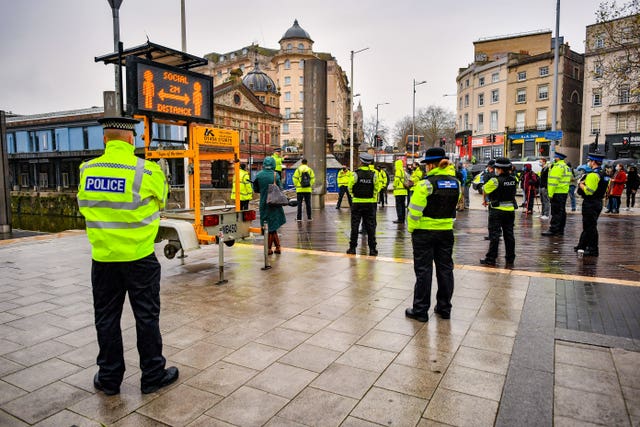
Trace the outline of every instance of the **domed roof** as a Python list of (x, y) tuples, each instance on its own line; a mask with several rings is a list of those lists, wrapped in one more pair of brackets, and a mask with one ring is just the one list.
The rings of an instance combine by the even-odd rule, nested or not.
[(254, 65), (254, 69), (247, 74), (243, 79), (243, 84), (253, 92), (266, 92), (277, 93), (276, 85), (270, 77), (265, 73), (260, 70), (257, 60)]
[(281, 43), (283, 40), (292, 39), (305, 39), (312, 40), (307, 32), (299, 26), (297, 19), (294, 22), (293, 26), (288, 29), (280, 40)]

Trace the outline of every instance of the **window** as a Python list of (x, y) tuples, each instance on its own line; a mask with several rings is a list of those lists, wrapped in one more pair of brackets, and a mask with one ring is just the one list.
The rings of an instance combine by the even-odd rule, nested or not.
[(601, 34), (597, 35), (596, 35), (594, 39), (594, 49), (599, 49), (604, 48), (605, 43), (604, 42), (604, 36)]
[(594, 89), (592, 95), (592, 105), (593, 107), (597, 107), (602, 106), (602, 93), (601, 89)]
[(289, 59), (286, 59), (284, 63), (284, 67), (285, 69), (289, 69), (291, 68), (291, 64)]
[(516, 103), (526, 103), (526, 88), (520, 88), (522, 89), (517, 89), (517, 92)]
[(626, 104), (630, 102), (630, 86), (627, 84), (623, 84), (625, 85), (621, 85), (618, 89), (618, 103), (621, 104)]
[(285, 76), (284, 79), (284, 85), (286, 86), (290, 86), (291, 84), (291, 77), (289, 76)]
[(599, 79), (603, 77), (603, 67), (602, 62), (598, 61), (594, 63), (594, 69), (593, 76), (595, 79)]
[(478, 94), (478, 105), (479, 107), (484, 106), (484, 93), (480, 93), (482, 94)]
[(290, 119), (291, 115), (291, 108), (285, 108), (285, 112), (284, 117), (286, 119)]
[(484, 77), (479, 77), (479, 86), (484, 86), (485, 84), (485, 77), (483, 76)]
[(494, 132), (498, 130), (498, 111), (492, 111), (490, 114), (490, 131)]
[(29, 175), (25, 173), (21, 173), (23, 174), (20, 174), (20, 186), (23, 187), (29, 187)]
[(299, 43), (298, 46), (298, 51), (300, 52), (304, 52), (304, 47), (303, 43)]
[(40, 172), (39, 175), (39, 187), (42, 188), (46, 188), (49, 186), (48, 181), (48, 173), (44, 172)]
[(491, 103), (495, 103), (499, 102), (499, 90), (497, 89), (491, 91)]
[(477, 117), (477, 131), (480, 133), (482, 133), (484, 129), (484, 115), (483, 113), (479, 113)]
[(469, 106), (469, 96), (467, 93), (464, 97), (464, 106), (467, 107)]
[(230, 55), (230, 59), (235, 59), (236, 55), (236, 54), (232, 52)]
[(217, 70), (216, 75), (219, 78), (223, 77), (222, 76), (222, 70)]
[(547, 109), (538, 109), (537, 112), (536, 124), (537, 130), (546, 130), (547, 126)]
[(462, 108), (463, 104), (463, 99), (461, 96), (459, 99), (459, 108)]
[(465, 87), (466, 87), (468, 88), (470, 83), (468, 78), (467, 80), (466, 78), (465, 83)]
[(304, 69), (304, 60), (301, 59), (298, 64), (298, 68), (300, 69)]
[(301, 91), (299, 93), (299, 101), (302, 102), (304, 101), (304, 93), (305, 92)]
[(464, 129), (467, 130), (469, 129), (469, 117), (468, 113), (465, 113), (464, 116)]
[(304, 76), (300, 76), (299, 79), (299, 85), (302, 86), (304, 85)]
[(590, 128), (591, 126), (590, 133), (591, 135), (595, 135), (600, 133), (600, 130), (601, 116), (599, 115), (595, 116), (591, 116), (591, 123)]
[(548, 66), (544, 66), (539, 68), (539, 76), (541, 77), (548, 76), (549, 74), (549, 68)]
[(292, 51), (293, 46), (292, 45), (291, 43), (288, 43), (286, 47), (286, 49), (288, 52)]
[(291, 101), (291, 92), (285, 92), (284, 95), (285, 101)]
[(289, 124), (287, 123), (283, 123), (282, 127), (283, 131), (284, 134), (288, 134), (289, 132)]
[(616, 131), (619, 132), (624, 132), (628, 131), (628, 123), (627, 114), (625, 113), (621, 113), (616, 115)]
[(541, 85), (537, 87), (538, 100), (547, 100), (549, 97), (549, 86), (547, 85)]
[(516, 113), (516, 122), (515, 124), (516, 128), (516, 132), (523, 132), (525, 128), (525, 111), (519, 111), (517, 112)]
[(517, 73), (517, 81), (522, 81), (526, 80), (526, 71), (522, 71)]
[(493, 73), (492, 74), (492, 83), (495, 83), (499, 81), (499, 73), (497, 72)]

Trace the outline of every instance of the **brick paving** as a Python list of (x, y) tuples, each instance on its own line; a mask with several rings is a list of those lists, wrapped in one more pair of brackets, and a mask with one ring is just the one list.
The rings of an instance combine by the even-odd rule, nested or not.
[[(303, 223), (297, 235), (287, 230), (290, 241), (281, 255), (271, 257), (272, 268), (264, 271), (259, 242), (239, 243), (225, 252), (227, 285), (217, 286), (217, 249), (212, 246), (190, 253), (185, 263), (160, 258), (163, 267), (161, 325), (167, 362), (180, 367), (180, 381), (151, 395), (140, 394), (134, 319), (127, 305), (122, 321), (127, 369), (120, 396), (107, 397), (92, 388), (97, 353), (90, 288), (90, 250), (83, 231), (0, 242), (0, 426), (186, 426), (231, 426), (405, 425), (416, 426), (455, 425), (637, 425), (640, 421), (640, 341), (627, 324), (631, 336), (609, 334), (611, 321), (602, 320), (602, 328), (572, 330), (570, 322), (560, 323), (562, 308), (571, 306), (569, 295), (584, 295), (576, 308), (626, 300), (632, 313), (638, 283), (599, 274), (590, 279), (551, 272), (541, 262), (537, 271), (482, 268), (457, 258), (452, 318), (446, 321), (433, 316), (426, 325), (404, 318), (404, 310), (410, 304), (414, 279), (412, 264), (406, 256), (393, 256), (398, 247), (382, 228), (384, 257), (347, 256), (331, 248), (304, 248), (321, 237), (327, 246), (341, 247), (344, 237), (331, 204), (309, 224)], [(469, 250), (480, 252), (487, 248), (481, 233), (482, 216), (469, 212), (469, 223), (476, 233), (467, 233)], [(619, 271), (599, 264), (597, 272)]]

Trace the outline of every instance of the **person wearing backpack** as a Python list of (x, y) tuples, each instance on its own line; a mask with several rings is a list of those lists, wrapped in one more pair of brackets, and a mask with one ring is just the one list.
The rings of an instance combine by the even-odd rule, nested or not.
[(311, 195), (313, 186), (315, 183), (315, 175), (312, 169), (308, 165), (307, 159), (302, 159), (301, 164), (294, 173), (293, 177), (293, 181), (296, 191), (298, 205), (297, 206), (297, 221), (302, 221), (302, 202), (304, 201), (308, 220), (312, 221), (311, 204)]
[(349, 185), (349, 190), (352, 195), (351, 224), (351, 230), (349, 248), (345, 253), (354, 255), (356, 252), (360, 223), (362, 221), (367, 236), (369, 249), (369, 255), (374, 256), (378, 255), (376, 240), (376, 210), (378, 197), (381, 186), (381, 182), (376, 171), (371, 169), (369, 165), (373, 163), (373, 155), (366, 153), (361, 153), (360, 158), (362, 166), (352, 173)]

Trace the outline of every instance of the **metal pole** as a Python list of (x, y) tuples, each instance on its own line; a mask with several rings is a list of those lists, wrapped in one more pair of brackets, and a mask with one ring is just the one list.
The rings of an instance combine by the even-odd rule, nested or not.
[[(114, 64), (115, 74), (116, 116), (122, 116), (122, 104), (123, 106), (122, 96), (121, 63)], [(114, 44), (114, 52), (119, 52), (120, 35), (119, 24), (119, 8), (121, 1), (119, 2), (110, 2), (112, 9), (113, 24)]]
[[(559, 54), (560, 42), (559, 44), (560, 35), (559, 37), (560, 14), (560, 0), (557, 0), (556, 15), (555, 41), (554, 46), (554, 71), (553, 94), (552, 123), (552, 131), (555, 131), (557, 127), (557, 115), (558, 93), (558, 86)], [(555, 155), (555, 140), (551, 140), (549, 157), (553, 159)]]
[(353, 67), (354, 53), (353, 49), (350, 53), (350, 77), (351, 81), (350, 102), (350, 170), (353, 171), (353, 166), (354, 164), (353, 160), (354, 154), (354, 136), (353, 113), (353, 98), (354, 92), (353, 71)]
[[(184, 194), (185, 200), (184, 205), (186, 209), (190, 208), (190, 200), (191, 188), (190, 190), (188, 175), (189, 177), (189, 159), (185, 157), (183, 160), (184, 182)], [(185, 0), (181, 0), (181, 43), (182, 51), (186, 53), (187, 48), (186, 41), (186, 23), (185, 4)], [(188, 145), (184, 148), (189, 149)]]
[(415, 90), (416, 85), (415, 78), (413, 80), (413, 93), (412, 114), (412, 137), (411, 135), (412, 143), (412, 163), (414, 162), (415, 158), (415, 100), (416, 88)]

